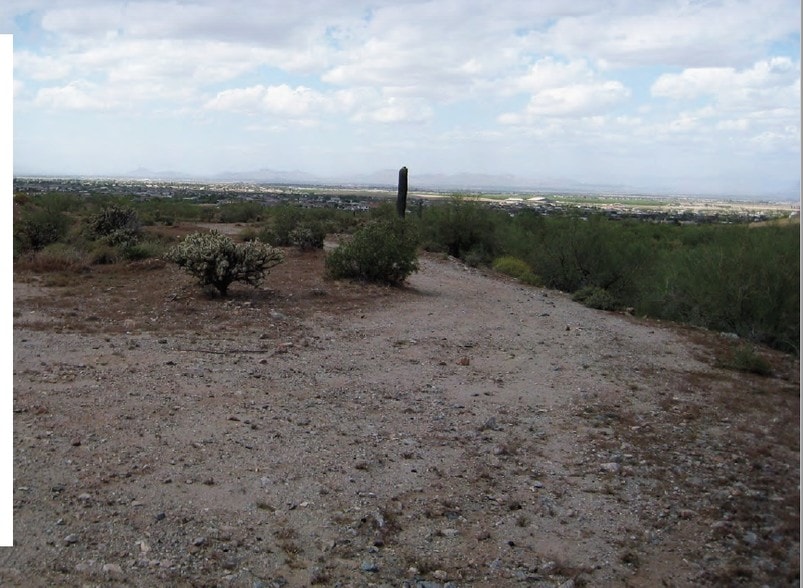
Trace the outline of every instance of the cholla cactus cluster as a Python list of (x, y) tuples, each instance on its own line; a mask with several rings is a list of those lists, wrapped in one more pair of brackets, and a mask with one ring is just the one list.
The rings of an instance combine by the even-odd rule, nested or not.
[(231, 283), (238, 281), (254, 286), (258, 286), (270, 269), (283, 261), (283, 253), (279, 250), (259, 241), (251, 241), (243, 243), (235, 243), (223, 234), (213, 230), (209, 232), (199, 232), (188, 235), (183, 241), (168, 251), (166, 258), (197, 278), (201, 286), (213, 285), (224, 297)]

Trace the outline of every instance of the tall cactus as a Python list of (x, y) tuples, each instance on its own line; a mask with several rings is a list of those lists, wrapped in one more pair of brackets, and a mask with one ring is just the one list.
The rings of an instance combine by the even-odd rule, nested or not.
[(406, 167), (402, 167), (399, 171), (398, 190), (396, 207), (398, 216), (403, 219), (405, 216), (408, 185), (408, 171)]

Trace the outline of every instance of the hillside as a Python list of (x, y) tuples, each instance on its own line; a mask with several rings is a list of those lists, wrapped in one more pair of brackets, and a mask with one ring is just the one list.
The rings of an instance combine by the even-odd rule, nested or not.
[(561, 293), (521, 285), (441, 257), (427, 256), (403, 290), (323, 280), (323, 253), (291, 253), (258, 290), (235, 285), (228, 300), (209, 298), (174, 267), (155, 262), (95, 268), (85, 275), (16, 274), (14, 288), (14, 498), (15, 548), (2, 552), (0, 575), (3, 585), (258, 586), (620, 586), (791, 585), (799, 580), (799, 364), (789, 356), (762, 350), (775, 371), (766, 378), (716, 367), (735, 343), (725, 336), (585, 308)]

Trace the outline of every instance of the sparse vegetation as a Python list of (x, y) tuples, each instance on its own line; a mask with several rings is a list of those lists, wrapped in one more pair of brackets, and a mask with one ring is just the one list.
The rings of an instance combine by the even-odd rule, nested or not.
[(732, 349), (726, 357), (720, 358), (718, 362), (720, 366), (725, 368), (763, 376), (770, 376), (772, 373), (772, 367), (770, 363), (756, 351), (755, 347), (747, 342), (739, 345)]
[(292, 203), (269, 205), (254, 201), (231, 202), (231, 198), (190, 189), (183, 198), (140, 198), (118, 194), (17, 193), (14, 199), (14, 254), (16, 262), (28, 261), (28, 267), (46, 267), (51, 263), (31, 264), (31, 255), (52, 244), (69, 245), (92, 264), (108, 264), (163, 255), (166, 242), (148, 242), (151, 233), (140, 232), (140, 224), (175, 226), (179, 223), (219, 220), (243, 224), (241, 239), (303, 249), (320, 249), (326, 234), (356, 235), (326, 262), (328, 274), (399, 283), (415, 270), (415, 242), (430, 251), (446, 253), (474, 266), (489, 265), (523, 282), (572, 293), (579, 302), (601, 309), (632, 308), (634, 313), (733, 333), (750, 342), (765, 344), (795, 354), (799, 353), (799, 226), (796, 222), (671, 224), (636, 220), (614, 220), (588, 211), (560, 212), (547, 216), (531, 208), (511, 212), (462, 195), (416, 208), (418, 213), (408, 217), (403, 240), (392, 232), (371, 243), (361, 233), (374, 222), (391, 226), (395, 215), (390, 202), (357, 211), (301, 206), (301, 195)]
[(283, 255), (281, 251), (259, 241), (251, 241), (243, 243), (235, 243), (229, 238), (215, 230), (207, 233), (197, 232), (189, 235), (180, 243), (168, 251), (166, 259), (173, 262), (196, 278), (201, 286), (212, 286), (217, 289), (221, 296), (226, 296), (229, 286), (234, 282), (243, 282), (253, 286), (258, 286), (270, 269), (283, 261)]

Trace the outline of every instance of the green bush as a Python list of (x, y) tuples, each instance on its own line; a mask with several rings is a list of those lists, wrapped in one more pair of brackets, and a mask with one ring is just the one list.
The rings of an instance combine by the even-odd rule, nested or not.
[(236, 281), (243, 282), (253, 286), (258, 286), (270, 269), (283, 261), (283, 255), (281, 251), (259, 241), (254, 241), (236, 244), (229, 238), (216, 231), (203, 233), (199, 232), (188, 235), (182, 242), (170, 249), (166, 255), (167, 260), (173, 262), (196, 278), (202, 287), (211, 286), (217, 289), (221, 296), (226, 296), (229, 286)]
[(119, 248), (102, 241), (97, 241), (90, 246), (88, 254), (89, 254), (90, 262), (94, 265), (105, 265), (117, 263), (121, 260), (122, 256)]
[(662, 258), (658, 278), (643, 286), (644, 311), (650, 315), (688, 323), (719, 331), (736, 333), (743, 338), (792, 352), (799, 352), (800, 295), (799, 227), (710, 226), (693, 228), (694, 240), (668, 252)]
[(586, 286), (575, 292), (572, 296), (572, 300), (579, 302), (591, 308), (603, 310), (617, 310), (620, 306), (616, 298), (606, 290), (597, 286)]
[(303, 250), (324, 249), (325, 232), (321, 223), (313, 222), (301, 222), (289, 233), (289, 243)]
[(14, 228), (14, 249), (17, 254), (31, 250), (39, 250), (53, 243), (57, 243), (66, 237), (70, 224), (70, 219), (63, 213), (57, 210), (43, 209), (34, 209), (25, 212)]
[(496, 259), (493, 264), (493, 269), (499, 272), (515, 278), (524, 283), (530, 285), (539, 285), (539, 278), (533, 273), (531, 268), (525, 261), (513, 256), (507, 255)]
[(411, 225), (400, 219), (370, 221), (353, 235), (351, 240), (341, 245), (327, 256), (325, 262), (328, 274), (334, 278), (349, 278), (395, 285), (400, 285), (412, 273), (418, 270), (417, 240)]
[(140, 223), (137, 213), (130, 207), (113, 204), (105, 207), (87, 219), (85, 232), (88, 238), (95, 240), (100, 240), (112, 246), (126, 246), (136, 243), (140, 237)]
[(292, 232), (301, 221), (304, 213), (302, 208), (298, 206), (286, 205), (282, 205), (271, 209), (271, 226), (264, 229), (270, 233), (265, 235), (271, 239), (269, 242), (276, 246), (287, 246), (292, 245), (290, 235)]
[(25, 267), (32, 270), (42, 272), (57, 272), (61, 271), (72, 272), (79, 272), (86, 269), (91, 261), (84, 252), (70, 245), (62, 243), (53, 243), (33, 253), (25, 262)]
[(250, 201), (244, 202), (235, 202), (221, 205), (218, 214), (221, 223), (244, 223), (258, 221), (263, 218), (265, 212), (265, 208), (261, 203)]
[(166, 251), (166, 246), (161, 242), (153, 240), (147, 240), (126, 246), (122, 250), (122, 257), (130, 261), (134, 261), (162, 257)]
[(423, 211), (420, 219), (422, 239), (426, 250), (440, 252), (445, 252), (454, 257), (462, 259), (471, 265), (478, 265), (491, 262), (499, 248), (496, 234), (497, 214), (473, 199), (458, 195), (451, 197), (448, 203), (431, 206)]
[(718, 361), (718, 365), (725, 368), (764, 376), (768, 376), (772, 374), (772, 368), (769, 362), (756, 352), (754, 346), (747, 344), (742, 344), (732, 350), (728, 356)]

